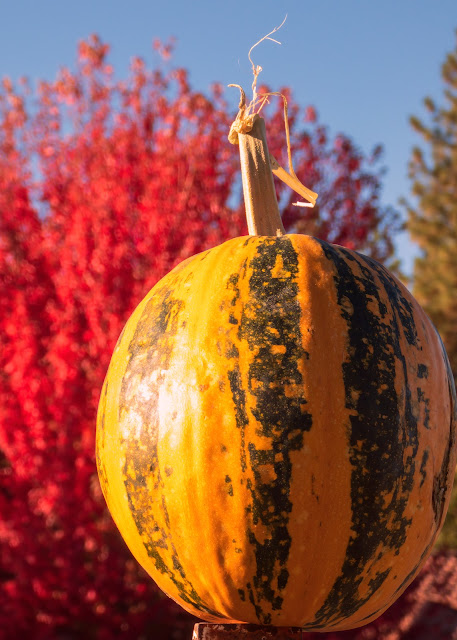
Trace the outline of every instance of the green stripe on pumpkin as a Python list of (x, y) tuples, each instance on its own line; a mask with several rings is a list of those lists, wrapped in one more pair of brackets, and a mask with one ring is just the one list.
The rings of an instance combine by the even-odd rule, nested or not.
[[(397, 554), (404, 543), (411, 519), (404, 515), (415, 480), (415, 456), (418, 446), (418, 425), (412, 409), (411, 384), (400, 342), (403, 336), (410, 346), (418, 347), (413, 308), (403, 296), (396, 283), (381, 266), (371, 259), (321, 241), (321, 245), (328, 259), (334, 263), (336, 270), (335, 282), (341, 313), (348, 325), (348, 347), (351, 357), (343, 366), (343, 375), (346, 392), (346, 406), (351, 409), (350, 458), (352, 465), (351, 495), (354, 535), (350, 538), (344, 563), (324, 604), (316, 614), (315, 622), (307, 628), (327, 627), (330, 622), (356, 613), (382, 585), (390, 572), (389, 568), (374, 575), (363, 597), (358, 593), (367, 565), (376, 561), (380, 546)], [(398, 412), (399, 402), (396, 389), (397, 361), (401, 364), (401, 387), (405, 389), (404, 414)], [(386, 314), (392, 310), (392, 322), (385, 321)], [(404, 462), (405, 449), (412, 452)], [(386, 508), (384, 504), (385, 496), (391, 496)], [(375, 279), (376, 275), (381, 281), (381, 288)]]

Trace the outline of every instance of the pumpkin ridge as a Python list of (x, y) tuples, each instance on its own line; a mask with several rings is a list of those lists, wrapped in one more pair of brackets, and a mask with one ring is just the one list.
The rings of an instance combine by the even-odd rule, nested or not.
[[(281, 593), (287, 584), (289, 575), (287, 564), (291, 543), (288, 521), (292, 506), (289, 497), (292, 476), (291, 451), (298, 450), (303, 446), (303, 436), (312, 426), (311, 416), (305, 410), (306, 400), (303, 393), (299, 361), (307, 356), (303, 348), (300, 327), (300, 306), (297, 301), (298, 287), (298, 256), (289, 238), (269, 238), (258, 244), (256, 253), (249, 262), (249, 295), (242, 312), (238, 332), (239, 339), (246, 343), (251, 355), (248, 371), (248, 391), (251, 401), (250, 410), (256, 421), (258, 435), (270, 441), (267, 450), (247, 441), (247, 457), (253, 480), (247, 478), (247, 486), (251, 494), (251, 524), (248, 528), (248, 539), (254, 550), (256, 573), (246, 588), (259, 620), (263, 624), (271, 624), (271, 613), (263, 612), (263, 602), (273, 611), (281, 609), (283, 598)], [(261, 540), (256, 532), (258, 524), (268, 531), (268, 536)], [(283, 392), (286, 387), (292, 389), (288, 395)]]
[(434, 537), (425, 548), (422, 553), (418, 561), (414, 563), (413, 567), (395, 590), (388, 601), (383, 604), (383, 606), (371, 612), (363, 618), (357, 621), (357, 624), (363, 624), (373, 619), (379, 615), (394, 603), (401, 594), (411, 582), (417, 574), (430, 552), (434, 544), (435, 540)]
[(96, 454), (96, 463), (100, 484), (105, 500), (108, 500), (109, 491), (108, 490), (109, 480), (104, 457), (102, 453), (105, 447), (106, 434), (105, 421), (105, 413), (108, 385), (108, 376), (106, 376), (103, 385), (100, 396), (98, 414), (98, 418), (99, 424), (96, 435), (97, 443), (95, 454)]
[[(205, 604), (187, 578), (173, 543), (167, 507), (164, 493), (160, 493), (164, 487), (158, 459), (158, 414), (159, 394), (157, 390), (172, 357), (173, 341), (178, 329), (179, 318), (184, 306), (184, 301), (173, 297), (173, 287), (169, 286), (164, 296), (159, 289), (147, 302), (128, 348), (129, 360), (121, 386), (119, 401), (119, 421), (134, 422), (140, 416), (142, 425), (141, 434), (128, 440), (123, 471), (127, 498), (132, 516), (147, 553), (154, 562), (156, 570), (167, 575), (176, 588), (180, 598), (193, 607), (213, 615), (219, 615)], [(161, 495), (160, 501), (151, 499), (151, 490), (157, 495)], [(145, 350), (146, 343), (155, 347)], [(147, 395), (147, 402), (144, 401), (143, 393)], [(145, 388), (142, 394), (141, 385)]]
[[(413, 415), (404, 359), (399, 342), (398, 314), (409, 344), (414, 344), (415, 336), (407, 330), (411, 326), (413, 309), (406, 300), (399, 298), (397, 290), (385, 292), (386, 281), (375, 262), (370, 259), (370, 270), (364, 264), (364, 257), (348, 250), (319, 241), (327, 258), (335, 264), (335, 283), (342, 316), (347, 320), (349, 347), (352, 357), (343, 364), (343, 377), (346, 390), (346, 406), (352, 410), (350, 420), (349, 455), (354, 468), (351, 478), (351, 498), (354, 535), (350, 538), (343, 566), (324, 604), (316, 614), (315, 621), (306, 628), (316, 628), (316, 623), (328, 626), (331, 620), (337, 621), (344, 614), (347, 619), (368, 602), (390, 574), (391, 567), (379, 568), (361, 593), (367, 567), (381, 559), (383, 548), (389, 548), (397, 552), (404, 543), (411, 520), (404, 513), (413, 486), (415, 469), (414, 458), (418, 446), (417, 421)], [(397, 410), (397, 361), (404, 377), (405, 397), (404, 415), (401, 419)], [(412, 452), (404, 463), (403, 454), (407, 447), (412, 447)], [(384, 290), (375, 281), (373, 273), (383, 280)], [(389, 323), (382, 321), (391, 309), (392, 316)], [(353, 262), (358, 264), (361, 273), (357, 274)], [(406, 303), (399, 313), (400, 303)], [(368, 423), (371, 427), (370, 432), (365, 428)], [(372, 335), (371, 343), (366, 339)]]
[(446, 364), (449, 393), (451, 405), (449, 432), (449, 438), (441, 466), (440, 471), (434, 476), (433, 487), (432, 503), (438, 530), (443, 523), (445, 513), (446, 495), (446, 488), (452, 480), (450, 480), (451, 472), (455, 465), (455, 462), (452, 455), (455, 443), (455, 424), (457, 417), (457, 408), (455, 387), (453, 383), (453, 376), (448, 358), (443, 345), (441, 338), (437, 332), (443, 353), (443, 357)]

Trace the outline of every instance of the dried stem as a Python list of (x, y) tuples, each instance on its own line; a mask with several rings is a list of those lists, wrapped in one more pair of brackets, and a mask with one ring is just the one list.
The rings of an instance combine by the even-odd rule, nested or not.
[[(287, 102), (286, 97), (278, 93), (268, 93), (259, 97), (256, 90), (257, 78), (262, 69), (259, 65), (254, 65), (251, 56), (253, 49), (264, 40), (271, 40), (280, 44), (270, 36), (282, 27), (287, 17), (287, 14), (282, 23), (252, 46), (248, 55), (253, 70), (254, 80), (252, 85), (253, 97), (247, 106), (244, 91), (240, 85), (230, 84), (240, 90), (239, 111), (230, 129), (228, 139), (233, 144), (239, 144), (243, 189), (249, 235), (281, 235), (285, 233), (278, 207), (272, 173), (276, 175), (290, 187), (305, 198), (310, 203), (296, 203), (302, 206), (314, 206), (318, 195), (300, 183), (294, 171), (292, 162)], [(280, 95), (284, 102), (284, 116), (289, 167), (288, 174), (273, 157), (269, 155), (264, 121), (258, 114), (271, 95)]]
[(239, 133), (238, 138), (240, 150), (240, 155), (243, 189), (249, 235), (281, 235), (285, 233), (278, 207), (269, 156), (264, 119), (256, 115), (253, 120), (252, 130), (247, 133)]
[(257, 78), (263, 68), (259, 65), (254, 65), (251, 56), (252, 50), (265, 40), (269, 40), (277, 44), (281, 44), (279, 41), (271, 37), (274, 33), (281, 29), (285, 22), (287, 18), (287, 13), (285, 17), (280, 25), (276, 27), (270, 32), (253, 45), (249, 51), (248, 56), (250, 62), (252, 67), (254, 78), (252, 86), (253, 96), (253, 102), (256, 102), (257, 93), (256, 90)]

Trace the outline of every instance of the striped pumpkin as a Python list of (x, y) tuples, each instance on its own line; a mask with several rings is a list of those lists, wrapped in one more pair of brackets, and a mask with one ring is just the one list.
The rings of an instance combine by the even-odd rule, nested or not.
[(102, 488), (112, 515), (133, 554), (164, 592), (193, 614), (209, 621), (228, 621), (302, 627), (307, 630), (341, 630), (363, 625), (381, 614), (412, 581), (432, 548), (446, 513), (456, 459), (456, 394), (447, 358), (435, 328), (409, 292), (384, 267), (364, 255), (305, 235), (258, 236), (238, 237), (181, 263), (152, 289), (129, 319), (114, 352), (101, 395), (97, 433), (97, 462)]

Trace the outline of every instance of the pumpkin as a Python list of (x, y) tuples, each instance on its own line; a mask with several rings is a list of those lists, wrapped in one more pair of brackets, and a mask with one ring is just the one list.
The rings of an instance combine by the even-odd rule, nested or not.
[[(270, 223), (266, 232), (236, 238), (186, 260), (155, 285), (130, 317), (117, 343), (101, 393), (97, 429), (97, 462), (100, 480), (109, 509), (130, 550), (163, 591), (191, 613), (210, 622), (239, 622), (320, 630), (342, 630), (363, 625), (380, 615), (412, 581), (430, 552), (446, 515), (456, 458), (456, 395), (447, 357), (435, 328), (407, 289), (384, 266), (359, 253), (306, 235), (282, 234), (279, 219)], [(267, 162), (261, 118), (251, 132), (239, 136), (261, 147)], [(265, 213), (254, 206), (258, 221)]]

